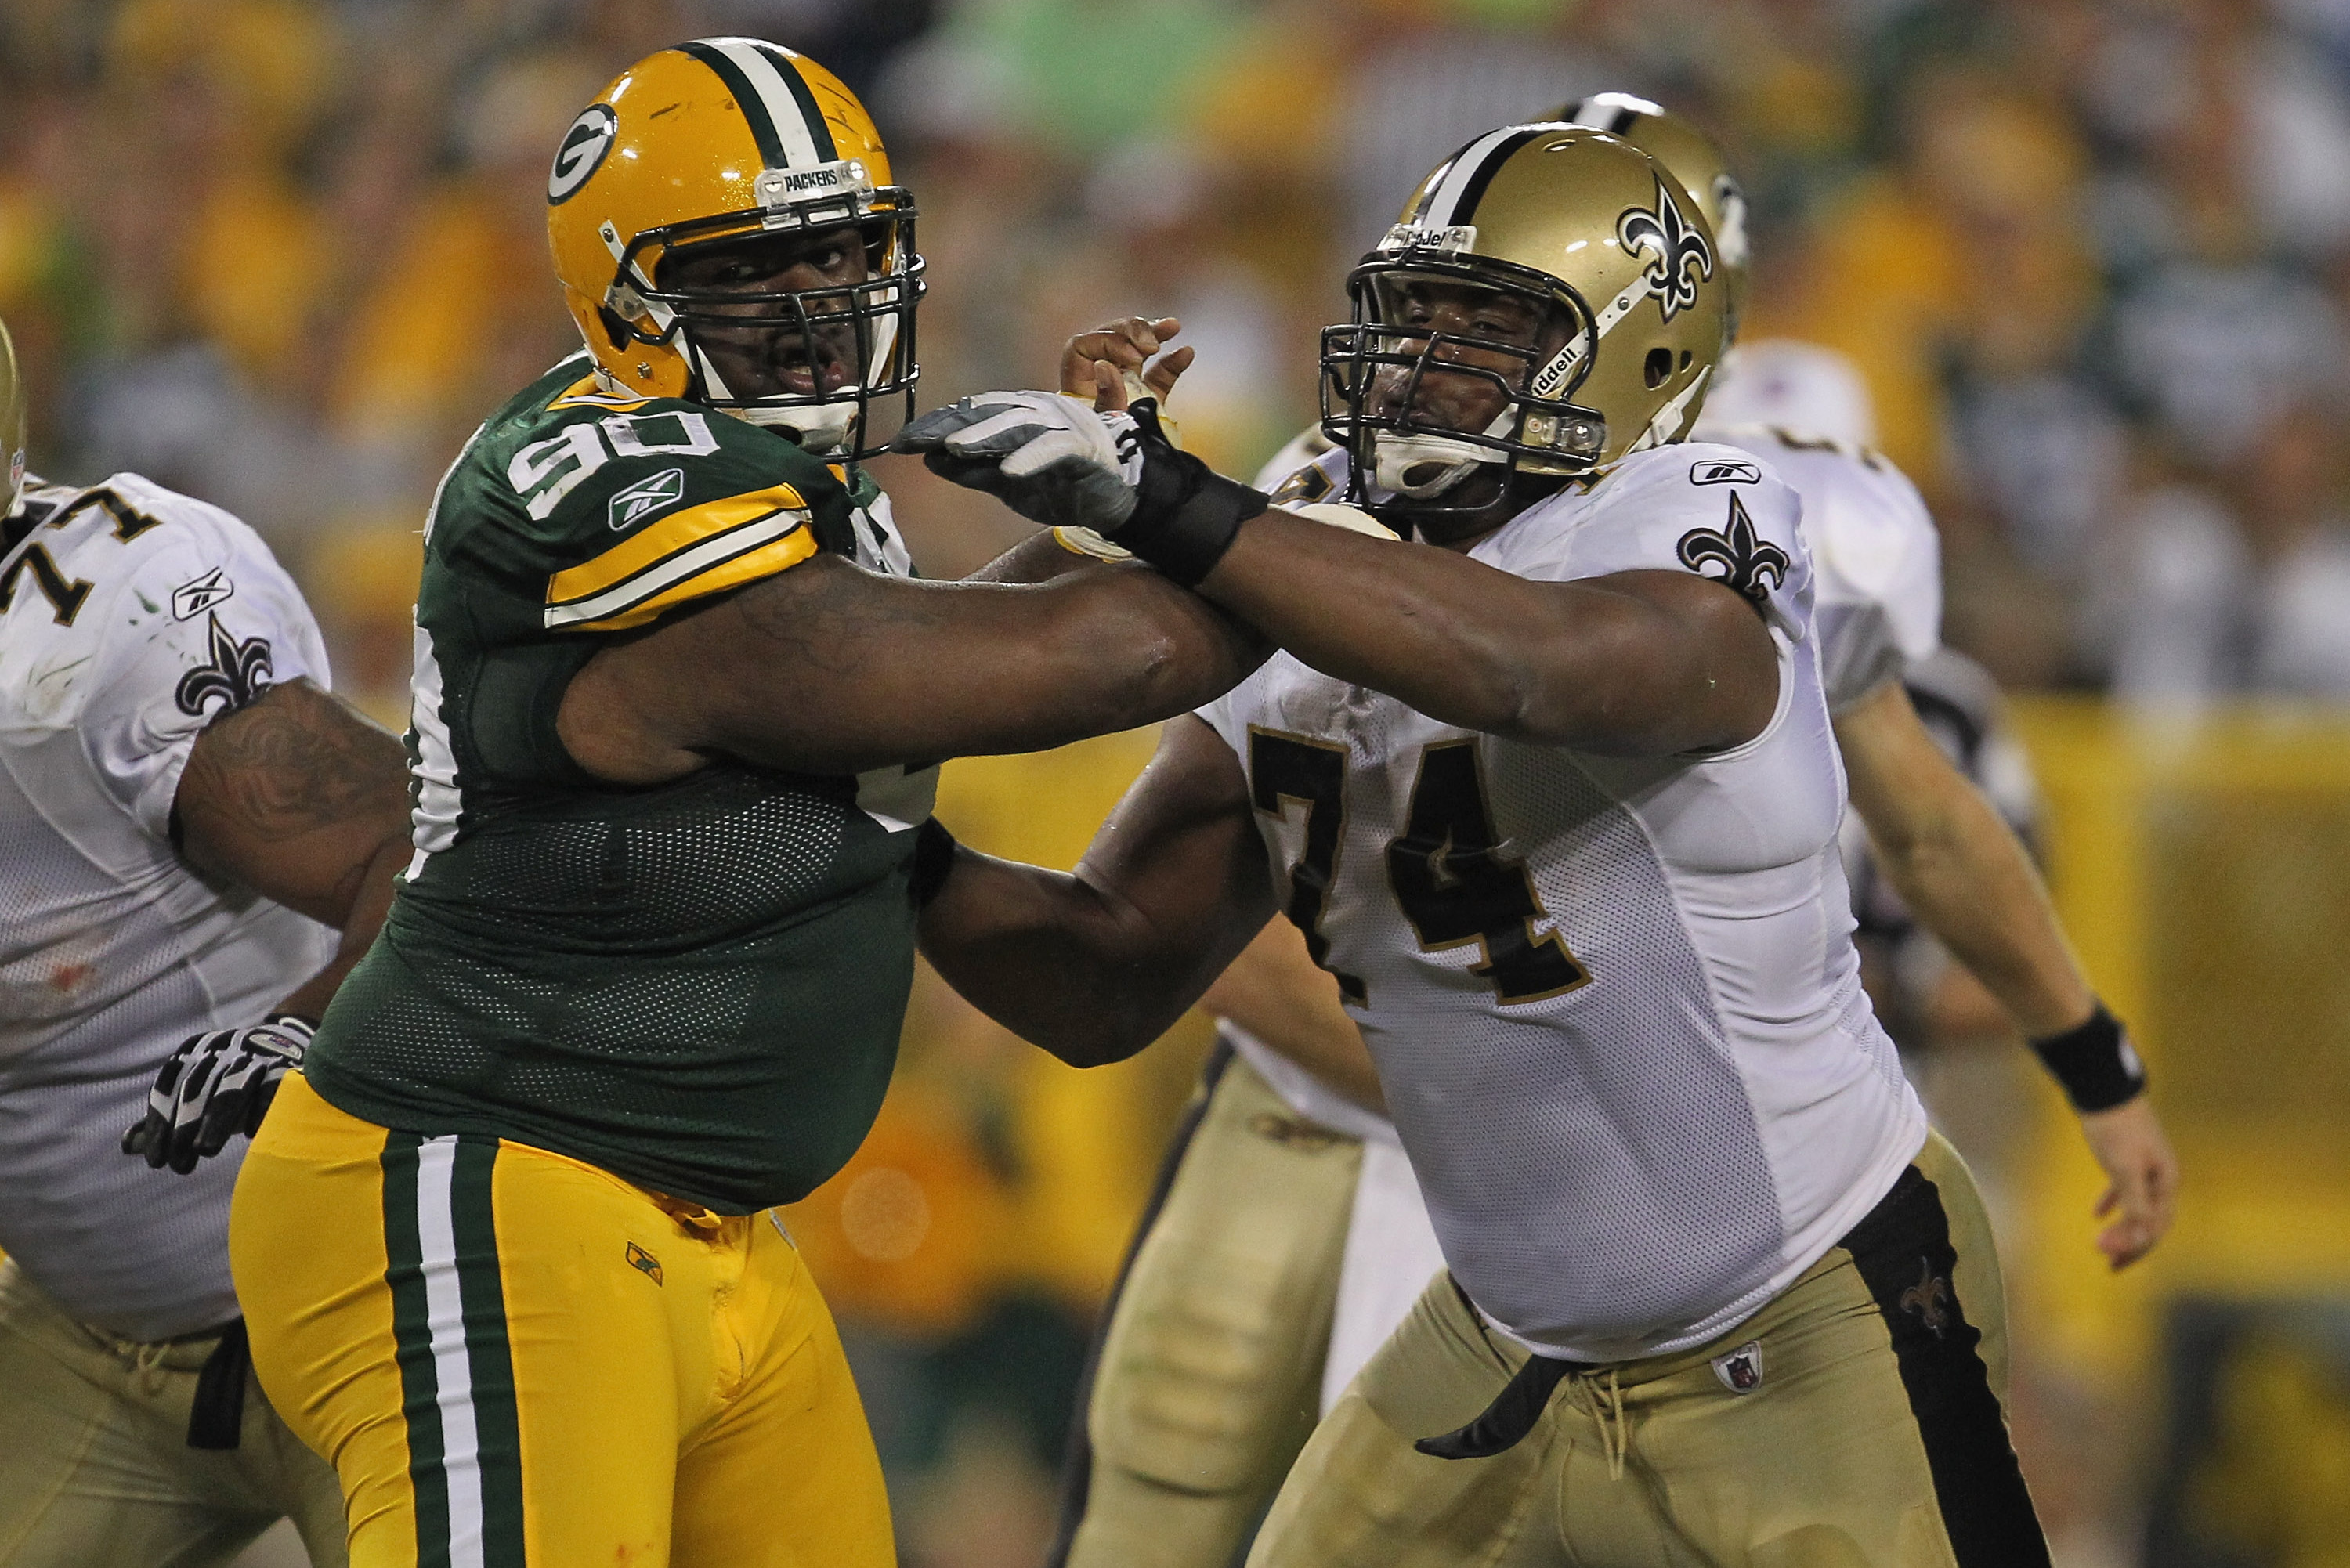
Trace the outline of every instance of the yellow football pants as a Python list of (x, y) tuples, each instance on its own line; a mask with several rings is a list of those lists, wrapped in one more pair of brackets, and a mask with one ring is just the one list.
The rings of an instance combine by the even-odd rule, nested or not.
[(583, 1162), (496, 1138), (393, 1132), (336, 1111), (295, 1074), (286, 1079), (244, 1165), (232, 1209), (232, 1263), (262, 1385), (294, 1431), (336, 1466), (344, 1493), (353, 1568), (563, 1568), (593, 1563), (648, 1568), (891, 1568), (894, 1546), (877, 1455), (829, 1313), (775, 1216), (726, 1217), (648, 1192)]

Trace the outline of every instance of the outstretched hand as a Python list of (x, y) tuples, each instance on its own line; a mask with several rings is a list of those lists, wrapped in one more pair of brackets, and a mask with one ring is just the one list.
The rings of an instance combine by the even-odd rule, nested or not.
[(2110, 1183), (2094, 1210), (2097, 1218), (2114, 1217), (2096, 1240), (2113, 1270), (2119, 1271), (2146, 1255), (2172, 1226), (2180, 1171), (2159, 1119), (2146, 1096), (2142, 1095), (2107, 1110), (2082, 1114), (2080, 1119), (2084, 1136)]
[(1148, 363), (1180, 328), (1180, 319), (1172, 317), (1154, 319), (1128, 317), (1069, 338), (1062, 359), (1060, 392), (1066, 396), (1093, 399), (1097, 410), (1122, 411), (1141, 397), (1154, 397), (1163, 408), (1176, 382), (1195, 359), (1195, 350), (1188, 346), (1165, 354), (1155, 364)]
[(957, 483), (992, 493), (1022, 515), (1051, 526), (1085, 527), (1105, 535), (1114, 533), (1135, 511), (1141, 466), (1140, 449), (1132, 415), (1096, 410), (1074, 397), (1044, 392), (997, 391), (977, 394), (925, 413), (903, 428), (890, 444), (896, 452), (920, 453), (930, 470)]

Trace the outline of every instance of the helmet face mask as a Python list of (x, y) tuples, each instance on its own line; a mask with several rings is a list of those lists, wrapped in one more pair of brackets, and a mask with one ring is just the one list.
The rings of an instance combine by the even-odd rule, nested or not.
[[(724, 218), (640, 234), (622, 257), (622, 275), (653, 275), (654, 287), (629, 286), (606, 308), (606, 327), (624, 330), (629, 342), (671, 346), (681, 352), (689, 369), (684, 396), (754, 422), (789, 431), (817, 453), (843, 452), (871, 425), (870, 408), (877, 400), (902, 396), (910, 418), (919, 367), (915, 358), (915, 308), (925, 291), (924, 264), (914, 249), (914, 211), (910, 202), (857, 223), (743, 232), (740, 223)], [(776, 286), (791, 276), (812, 280), (813, 287)], [(622, 303), (639, 313), (628, 319), (614, 307)], [(690, 229), (715, 232), (719, 238), (698, 238)]]
[(1352, 320), (1323, 333), (1323, 433), (1350, 452), (1350, 501), (1401, 530), (1425, 520), (1455, 535), (1496, 526), (1569, 478), (1602, 472), (1632, 452), (1679, 440), (1694, 421), (1723, 344), (1726, 288), (1710, 226), (1654, 159), (1616, 137), (1585, 127), (1545, 122), (1501, 128), (1472, 141), (1427, 176), (1384, 241), (1349, 275)]
[(550, 242), (567, 300), (608, 393), (690, 399), (786, 433), (820, 457), (861, 459), (881, 451), (871, 416), (878, 403), (900, 398), (910, 417), (919, 374), (913, 323), (925, 286), (910, 192), (890, 182), (887, 149), (857, 97), (816, 62), (762, 39), (706, 38), (653, 53), (623, 73), (577, 119), (558, 149), (547, 185)]
[(1593, 313), (1577, 294), (1553, 278), (1504, 262), (1453, 259), (1407, 244), (1366, 260), (1348, 277), (1354, 320), (1323, 331), (1323, 416), (1325, 431), (1349, 449), (1356, 470), (1420, 519), (1441, 514), (1482, 514), (1497, 504), (1493, 484), (1461, 486), (1479, 468), (1494, 467), (1503, 493), (1516, 486), (1516, 474), (1573, 474), (1588, 470), (1605, 443), (1605, 416), (1571, 400), (1587, 370)]

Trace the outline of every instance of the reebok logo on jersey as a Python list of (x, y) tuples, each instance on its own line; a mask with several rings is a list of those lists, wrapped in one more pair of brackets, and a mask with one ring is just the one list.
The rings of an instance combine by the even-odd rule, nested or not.
[(214, 567), (199, 577), (179, 587), (172, 594), (172, 613), (176, 620), (186, 621), (210, 609), (232, 597), (234, 591), (233, 582), (225, 577), (224, 568)]
[(1700, 485), (1727, 483), (1759, 483), (1763, 476), (1758, 465), (1746, 462), (1722, 459), (1699, 461), (1693, 465), (1690, 473), (1691, 483)]
[(1762, 1347), (1758, 1340), (1749, 1342), (1728, 1353), (1711, 1359), (1711, 1365), (1719, 1380), (1733, 1394), (1745, 1394), (1759, 1386), (1763, 1376)]
[(608, 515), (610, 528), (617, 532), (679, 504), (684, 495), (684, 475), (681, 468), (672, 468), (661, 472), (616, 493), (609, 500)]

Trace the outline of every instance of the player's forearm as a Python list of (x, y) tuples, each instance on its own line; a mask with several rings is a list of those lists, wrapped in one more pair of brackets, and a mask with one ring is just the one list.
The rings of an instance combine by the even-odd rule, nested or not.
[(1980, 793), (1954, 771), (1920, 811), (1910, 831), (1895, 840), (1873, 839), (1881, 867), (1917, 918), (1989, 989), (2025, 1036), (2035, 1039), (2058, 1034), (2081, 1023), (2095, 1007), (2095, 997), (2067, 942), (2041, 878), (2021, 842)]
[(1072, 1064), (1088, 1067), (1126, 1059), (1162, 1034), (1204, 990), (1222, 957), (1173, 951), (1139, 909), (1077, 876), (996, 859), (962, 847), (943, 887), (921, 915), (920, 943), (924, 957), (961, 995), (1005, 1028)]
[(1041, 584), (1106, 564), (1099, 560), (1062, 546), (1050, 529), (1039, 531), (962, 580), (969, 583)]
[(397, 877), (411, 858), (411, 845), (405, 833), (387, 839), (359, 874), (358, 889), (349, 903), (349, 913), (340, 929), (336, 954), (329, 963), (288, 996), (273, 1011), (313, 1019), (321, 1018), (346, 977), (373, 944), (383, 925), (395, 892)]
[[(1200, 588), (1307, 664), (1335, 678), (1378, 690), (1447, 723), (1517, 739), (1619, 754), (1661, 754), (1728, 742), (1739, 722), (1726, 696), (1739, 685), (1710, 639), (1679, 624), (1670, 611), (1615, 584), (1532, 582), (1444, 549), (1397, 545), (1275, 512), (1251, 520)], [(1768, 660), (1770, 639), (1758, 622), (1745, 630)], [(1751, 611), (1730, 600), (1730, 612), (1753, 621)]]
[[(934, 608), (936, 617), (891, 642), (888, 626), (869, 627), (870, 643), (835, 644), (825, 701), (769, 687), (740, 715), (742, 726), (721, 744), (754, 756), (762, 745), (786, 766), (852, 773), (905, 759), (1032, 752), (1153, 723), (1187, 711), (1228, 691), (1263, 657), (1259, 639), (1214, 607), (1139, 566), (1081, 573), (1039, 586), (899, 587), (933, 602), (910, 608), (910, 623)], [(809, 627), (796, 620), (769, 619), (762, 628), (797, 649), (808, 648)]]

